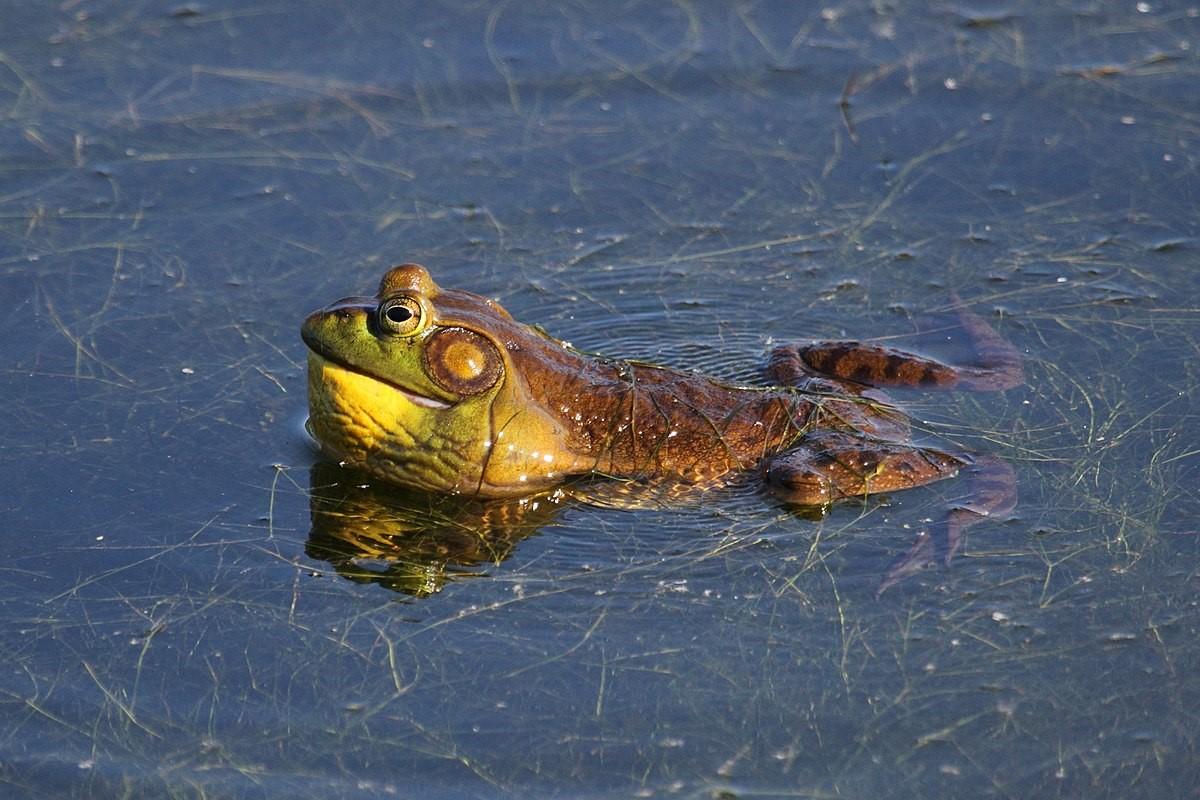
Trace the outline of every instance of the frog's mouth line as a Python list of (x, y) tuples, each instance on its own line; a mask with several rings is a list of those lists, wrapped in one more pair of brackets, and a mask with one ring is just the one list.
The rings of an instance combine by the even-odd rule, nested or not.
[(327, 364), (352, 373), (372, 381), (386, 385), (412, 403), (425, 408), (443, 410), (451, 407), (450, 403), (417, 393), (388, 380), (366, 373), (343, 361), (323, 354), (310, 346), (310, 355), (318, 361), (320, 366)]

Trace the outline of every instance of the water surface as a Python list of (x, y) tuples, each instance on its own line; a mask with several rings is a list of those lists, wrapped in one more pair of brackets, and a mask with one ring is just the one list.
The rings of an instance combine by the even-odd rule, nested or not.
[[(10, 797), (1164, 797), (1188, 795), (1200, 781), (1198, 409), (1200, 9), (1185, 3), (642, 3), (614, 4), (9, 2), (0, 4), (0, 394), (5, 401), (0, 477), (3, 530), (0, 781)], [(371, 289), (391, 262), (422, 261), (442, 284), (477, 290), (579, 347), (751, 379), (771, 343), (814, 337), (864, 337), (956, 358), (944, 315), (955, 290), (1026, 354), (1028, 385), (1001, 395), (905, 397), (924, 431), (1014, 464), (1022, 498), (1015, 516), (974, 527), (953, 566), (927, 570), (875, 599), (881, 574), (955, 495), (955, 481), (805, 518), (740, 485), (680, 508), (626, 510), (563, 502), (505, 521), (429, 498), (402, 496), (320, 463), (304, 438), (303, 314), (340, 296)]]

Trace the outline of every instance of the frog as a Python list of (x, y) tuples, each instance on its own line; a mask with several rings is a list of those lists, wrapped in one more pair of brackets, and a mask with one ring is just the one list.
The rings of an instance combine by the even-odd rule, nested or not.
[(307, 350), (309, 432), (328, 457), (387, 483), (421, 491), (486, 499), (530, 496), (581, 482), (618, 482), (627, 492), (669, 485), (674, 493), (698, 493), (751, 473), (784, 506), (821, 510), (843, 501), (915, 488), (965, 473), (969, 478), (963, 501), (950, 508), (937, 536), (925, 531), (887, 576), (892, 582), (933, 560), (938, 551), (948, 565), (968, 525), (1011, 511), (1016, 502), (1015, 474), (1003, 459), (916, 442), (910, 417), (882, 390), (894, 387), (941, 390), (1002, 391), (1024, 383), (1023, 361), (1017, 350), (954, 294), (954, 310), (974, 352), (973, 364), (956, 365), (868, 341), (811, 341), (773, 346), (766, 359), (764, 385), (739, 384), (679, 368), (584, 353), (536, 326), (519, 322), (496, 301), (466, 290), (439, 287), (425, 266), (405, 262), (386, 271), (374, 296), (347, 296), (308, 315), (300, 331)]

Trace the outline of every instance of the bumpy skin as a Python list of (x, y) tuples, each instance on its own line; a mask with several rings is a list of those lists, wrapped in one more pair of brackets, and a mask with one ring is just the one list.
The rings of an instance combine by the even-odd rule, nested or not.
[[(874, 345), (840, 342), (781, 347), (771, 353), (767, 374), (778, 386), (771, 388), (732, 386), (700, 375), (633, 362), (592, 358), (512, 318), (498, 304), (472, 293), (439, 288), (422, 266), (406, 263), (386, 273), (375, 297), (348, 297), (309, 316), (301, 330), (309, 355), (310, 430), (334, 458), (395, 484), (489, 498), (529, 494), (580, 476), (597, 475), (644, 481), (710, 485), (733, 473), (761, 467), (772, 491), (790, 504), (821, 505), (846, 497), (913, 487), (955, 474), (973, 459), (911, 445), (906, 417), (872, 386), (892, 385), (997, 390), (1023, 381), (1019, 356), (984, 321), (960, 306), (959, 316), (979, 355), (978, 366), (957, 368)], [(970, 508), (977, 516), (1012, 506), (1011, 471), (1002, 465), (981, 470), (975, 482), (989, 498)]]

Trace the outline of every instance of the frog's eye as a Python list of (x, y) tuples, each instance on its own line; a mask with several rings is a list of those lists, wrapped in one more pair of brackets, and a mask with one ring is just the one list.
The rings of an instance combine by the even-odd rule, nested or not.
[(416, 333), (422, 326), (422, 307), (415, 299), (408, 297), (399, 297), (386, 300), (381, 303), (377, 311), (377, 321), (380, 329), (389, 333), (402, 336)]
[(431, 335), (426, 343), (424, 355), (426, 372), (440, 388), (462, 396), (469, 396), (481, 393), (495, 384), (503, 369), (503, 362), (496, 347), (486, 338), (467, 329), (451, 327), (442, 329)]

